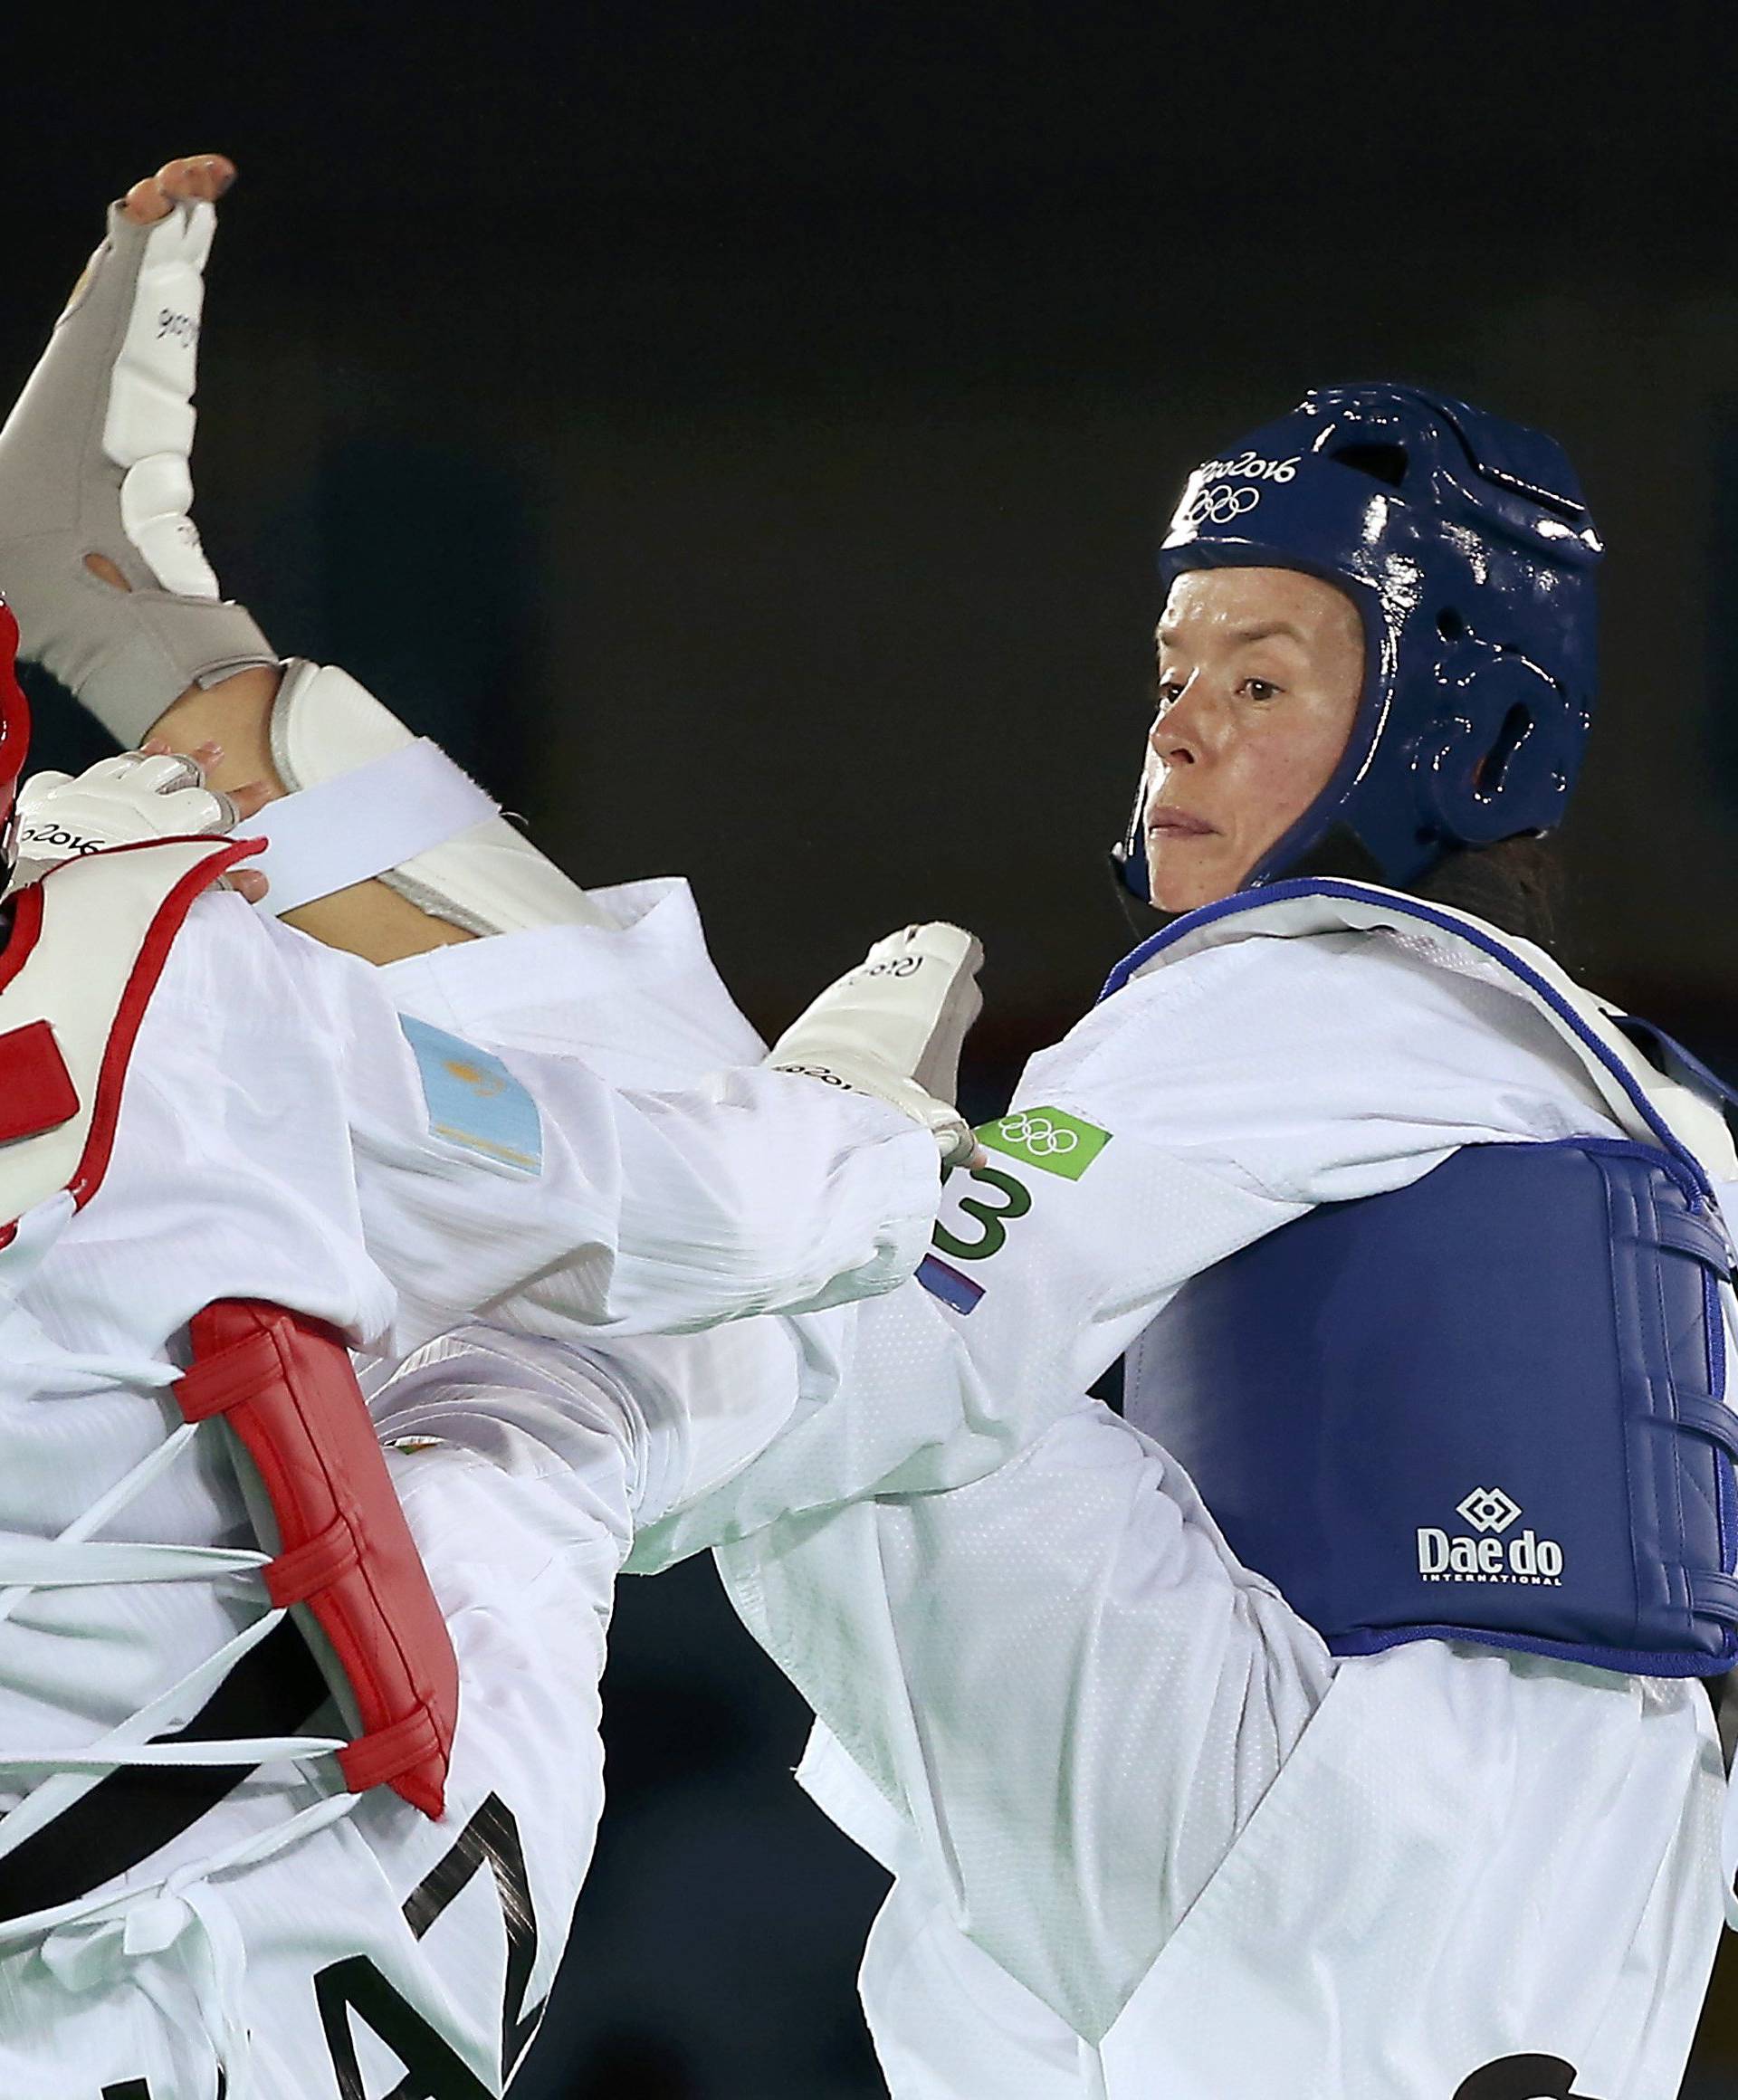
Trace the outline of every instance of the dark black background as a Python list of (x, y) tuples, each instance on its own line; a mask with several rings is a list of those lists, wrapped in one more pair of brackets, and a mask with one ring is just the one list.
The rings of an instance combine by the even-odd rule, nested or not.
[[(1080, 1009), (1126, 940), (1101, 866), (1132, 783), (1143, 720), (1156, 529), (1190, 463), (1318, 382), (1378, 375), (1432, 382), (1551, 429), (1576, 458), (1608, 541), (1605, 707), (1568, 849), (1571, 960), (1718, 1061), (1738, 1064), (1735, 955), (1738, 370), (1733, 11), (1721, 5), (750, 5), (639, 3), (554, 8), (249, 8), (10, 14), (4, 371), (20, 379), (96, 230), (100, 202), (172, 153), (220, 148), (238, 160), (207, 304), (198, 513), (219, 574), (284, 650), (339, 659), (475, 765), (585, 881), (688, 871), (727, 975), (760, 1026), (776, 1027), (875, 933), (914, 916), (962, 918), (986, 936), (989, 1007), (972, 1082), (981, 1102)], [(610, 1676), (614, 1809), (549, 2031), (520, 2089), (546, 2100), (835, 2100), (876, 2089), (851, 2001), (851, 1962), (878, 1879), (789, 1788), (801, 1715), (741, 1642), (704, 1569), (629, 1587)], [(46, 720), (44, 757), (81, 748), (64, 721)]]

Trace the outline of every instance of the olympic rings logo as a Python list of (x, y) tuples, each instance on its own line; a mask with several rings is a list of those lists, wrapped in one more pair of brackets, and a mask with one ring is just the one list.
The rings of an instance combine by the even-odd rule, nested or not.
[(1206, 522), (1225, 526), (1255, 509), (1260, 501), (1261, 492), (1257, 486), (1249, 485), (1235, 488), (1224, 482), (1202, 490), (1188, 508), (1181, 521), (1184, 526), (1194, 527)]
[(1076, 1150), (1079, 1143), (1078, 1132), (1056, 1127), (1045, 1114), (1019, 1112), (999, 1122), (998, 1133), (1008, 1145), (1017, 1146), (1039, 1158), (1068, 1154)]

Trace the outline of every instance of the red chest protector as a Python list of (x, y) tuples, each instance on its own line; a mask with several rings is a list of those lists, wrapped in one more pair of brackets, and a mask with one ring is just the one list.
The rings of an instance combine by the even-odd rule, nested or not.
[[(275, 1555), (263, 1572), (272, 1604), (295, 1608), (331, 1689), (358, 1733), (338, 1757), (351, 1791), (386, 1784), (432, 1818), (440, 1817), (458, 1704), (458, 1670), (451, 1639), (396, 1493), (342, 1336), (323, 1323), (276, 1304), (218, 1300), (190, 1322), (194, 1362), (174, 1389), (187, 1421), (221, 1416), (238, 1444), (262, 1550)], [(110, 1155), (129, 1058), (149, 998), (194, 899), (253, 848), (233, 841), (159, 840), (71, 861), (16, 894), (13, 934), (0, 958), (0, 1247), (11, 1241), (23, 1212), (64, 1189), (81, 1208), (99, 1188)]]

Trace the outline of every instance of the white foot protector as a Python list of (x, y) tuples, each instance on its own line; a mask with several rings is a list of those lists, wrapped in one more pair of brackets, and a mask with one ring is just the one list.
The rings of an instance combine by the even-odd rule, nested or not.
[[(49, 668), (124, 746), (132, 746), (180, 692), (277, 658), (246, 609), (222, 597), (191, 518), (190, 455), (205, 264), (215, 224), (211, 205), (182, 205), (148, 227), (111, 206), (107, 237), (91, 260), (0, 436), (0, 573), (21, 627), (23, 655)], [(131, 587), (120, 591), (85, 568), (86, 555), (103, 556)]]
[[(0, 573), (20, 622), (24, 655), (47, 666), (122, 745), (135, 746), (180, 693), (279, 660), (246, 609), (223, 598), (192, 519), (191, 455), (205, 269), (216, 224), (214, 206), (196, 202), (146, 227), (111, 206), (106, 240), (94, 254), (0, 436)], [(247, 827), (270, 838), (271, 910), (282, 912), (376, 875), (425, 910), (479, 935), (559, 923), (614, 923), (499, 812), (498, 806), (427, 740), (418, 740), (355, 680), (338, 669), (291, 661), (271, 723), (273, 755), (290, 794)], [(122, 591), (86, 568), (86, 555), (101, 555), (131, 586)]]

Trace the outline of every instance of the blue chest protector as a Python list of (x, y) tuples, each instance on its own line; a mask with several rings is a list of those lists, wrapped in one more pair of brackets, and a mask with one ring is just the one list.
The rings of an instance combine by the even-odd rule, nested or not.
[(1659, 1147), (1615, 1139), (1466, 1147), (1406, 1189), (1315, 1209), (1186, 1283), (1126, 1356), (1124, 1411), (1185, 1466), (1240, 1561), (1270, 1579), (1338, 1655), (1366, 1655), (1408, 1640), (1450, 1637), (1647, 1675), (1715, 1675), (1738, 1661), (1738, 1498), (1733, 1490), (1738, 1421), (1724, 1405), (1724, 1341), (1718, 1290), (1732, 1258), (1704, 1169), (1661, 1122)]

